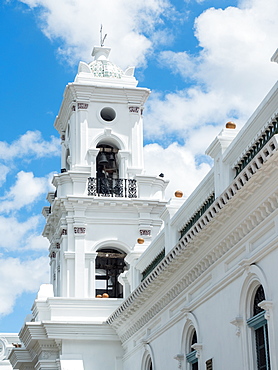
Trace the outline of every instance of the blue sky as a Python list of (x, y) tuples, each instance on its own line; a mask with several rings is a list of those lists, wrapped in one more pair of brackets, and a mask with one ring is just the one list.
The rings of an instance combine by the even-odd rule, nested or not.
[(59, 139), (53, 127), (54, 120), (60, 106), (65, 85), (73, 80), (76, 73), (79, 59), (89, 63), (93, 46), (99, 44), (99, 29), (101, 22), (107, 35), (106, 45), (112, 47), (111, 60), (123, 68), (132, 65), (136, 66), (136, 76), (140, 86), (151, 88), (152, 94), (145, 108), (145, 156), (146, 170), (150, 173), (162, 172), (171, 180), (167, 196), (171, 196), (175, 190), (181, 189), (187, 197), (209, 170), (212, 162), (204, 153), (211, 141), (230, 119), (241, 127), (275, 82), (278, 74), (278, 66), (269, 61), (277, 46), (278, 23), (276, 17), (278, 5), (276, 0), (202, 0), (143, 0), (136, 2), (125, 0), (108, 0), (103, 4), (95, 0), (61, 0), (54, 2), (50, 0), (5, 0), (0, 4), (1, 20), (0, 26), (1, 48), (0, 68), (1, 84), (0, 190), (0, 228), (2, 236), (0, 244), (0, 332), (18, 332), (30, 310), (40, 284), (48, 281), (48, 242), (40, 236), (44, 225), (41, 209), (47, 205), (45, 198), (50, 186), (52, 175), (60, 170)]

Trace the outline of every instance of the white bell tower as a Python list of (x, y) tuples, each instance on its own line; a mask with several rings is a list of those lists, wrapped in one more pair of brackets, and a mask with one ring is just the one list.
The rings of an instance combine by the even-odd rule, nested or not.
[(129, 68), (124, 72), (108, 60), (110, 49), (105, 47), (96, 47), (93, 51), (94, 60), (89, 64), (81, 62), (74, 82), (67, 85), (61, 107), (55, 123), (56, 128), (60, 134), (62, 143), (62, 172), (54, 176), (53, 181), (56, 191), (48, 194), (49, 207), (44, 207), (43, 213), (46, 218), (46, 225), (43, 233), (50, 241), (50, 284), (42, 285), (32, 308), (32, 318), (25, 323), (20, 333), (22, 348), (12, 350), (11, 361), (14, 369), (61, 370), (122, 370), (123, 347), (115, 331), (106, 321), (128, 295), (141, 281), (140, 271), (135, 268), (137, 260), (158, 233), (162, 225), (160, 215), (165, 205), (164, 194), (167, 183), (161, 176), (145, 176), (143, 162), (142, 113), (144, 104), (150, 92), (147, 88), (137, 88), (137, 82), (133, 75), (135, 68)]
[(95, 47), (92, 54), (94, 60), (88, 64), (80, 62), (78, 72), (74, 82), (67, 85), (60, 111), (55, 122), (55, 127), (61, 135), (62, 144), (61, 173), (54, 176), (53, 183), (56, 188), (56, 193), (50, 193), (48, 197), (52, 207), (43, 210), (47, 220), (44, 235), (50, 240), (51, 279), (54, 289), (54, 295), (58, 297), (69, 297), (88, 298), (103, 297), (121, 299), (137, 286), (141, 279), (140, 274), (134, 267), (135, 262), (157, 234), (161, 227), (162, 222), (159, 216), (165, 204), (164, 193), (168, 181), (158, 176), (148, 176), (144, 174), (143, 155), (143, 121), (142, 116), (144, 105), (150, 93), (149, 89), (137, 87), (137, 82), (134, 76), (134, 68), (128, 68), (125, 72), (108, 60), (110, 48), (104, 47)]

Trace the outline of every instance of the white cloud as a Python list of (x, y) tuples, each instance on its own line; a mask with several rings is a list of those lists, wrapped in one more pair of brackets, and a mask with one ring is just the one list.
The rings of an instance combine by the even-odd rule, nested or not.
[(6, 194), (6, 195), (1, 198), (2, 202), (0, 204), (0, 212), (9, 212), (14, 210), (18, 210), (35, 202), (43, 195), (45, 195), (49, 187), (49, 181), (48, 176), (40, 178), (34, 177), (34, 174), (31, 172), (27, 172), (21, 171), (17, 174), (17, 178), (16, 182)]
[(36, 251), (44, 251), (48, 250), (49, 246), (49, 242), (46, 238), (41, 235), (32, 235), (27, 238), (25, 246), (25, 249)]
[(103, 2), (95, 0), (83, 0), (81, 4), (77, 1), (59, 0), (60, 1), (46, 0), (21, 0), (21, 2), (26, 4), (32, 8), (37, 8), (40, 13), (42, 31), (51, 39), (59, 39), (63, 41), (64, 45), (60, 47), (59, 53), (75, 63), (81, 58), (86, 61), (90, 55), (93, 44), (99, 45), (99, 33), (100, 25), (103, 24), (103, 31), (108, 34), (106, 45), (113, 46), (113, 61), (123, 67), (131, 65), (143, 65), (145, 62), (145, 56), (151, 45), (151, 41), (143, 34), (150, 34), (154, 32), (156, 25), (160, 25), (162, 21), (161, 16), (164, 16), (171, 11), (171, 6), (167, 0), (143, 0), (139, 1), (121, 0), (116, 1), (110, 0)]
[(149, 144), (144, 147), (144, 153), (146, 173), (157, 176), (161, 173), (163, 173), (166, 179), (171, 179), (171, 180), (166, 190), (166, 199), (173, 197), (176, 190), (181, 190), (184, 194), (184, 196), (188, 196), (196, 187), (210, 169), (209, 164), (203, 163), (199, 165), (196, 163), (194, 155), (184, 147), (180, 146), (176, 143), (173, 143), (165, 149), (157, 144)]
[(12, 311), (16, 298), (25, 292), (36, 292), (41, 284), (49, 281), (48, 264), (48, 258), (44, 257), (40, 257), (40, 258), (28, 261), (21, 261), (17, 258), (0, 258), (0, 298), (1, 296), (0, 305), (0, 315), (7, 315)]
[[(199, 155), (203, 153), (213, 139), (224, 126), (227, 121), (235, 121), (240, 128), (245, 122), (275, 82), (277, 78), (278, 69), (277, 64), (271, 63), (270, 59), (277, 47), (278, 24), (276, 17), (278, 10), (278, 2), (274, 0), (249, 0), (240, 2), (240, 7), (229, 7), (223, 10), (212, 8), (207, 10), (198, 17), (195, 22), (195, 34), (201, 48), (194, 56), (185, 51), (176, 53), (170, 50), (161, 52), (159, 58), (161, 66), (170, 68), (174, 74), (180, 75), (186, 83), (183, 90), (163, 94), (158, 92), (151, 95), (145, 114), (145, 137), (153, 142), (158, 141), (167, 147), (175, 136), (179, 138), (179, 142), (184, 142), (187, 150), (193, 155)], [(170, 180), (175, 181), (175, 177)]]
[(0, 187), (4, 182), (5, 184), (7, 174), (9, 173), (10, 169), (6, 166), (2, 164), (0, 164)]
[[(191, 131), (208, 123), (217, 123), (221, 122), (223, 126), (231, 117), (228, 115), (229, 109), (223, 111), (223, 106), (226, 107), (227, 105), (225, 98), (212, 91), (208, 93), (203, 92), (199, 87), (196, 87), (174, 93), (168, 93), (164, 98), (159, 94), (154, 93), (151, 97), (147, 105), (145, 113), (145, 134), (147, 139), (154, 138), (160, 140), (164, 139), (169, 144), (172, 140), (171, 135), (176, 134), (180, 139), (187, 140), (190, 136)], [(170, 135), (168, 140), (167, 135)]]
[(56, 156), (60, 155), (60, 140), (57, 138), (52, 136), (50, 141), (45, 141), (42, 137), (41, 132), (37, 131), (27, 131), (24, 135), (10, 144), (4, 141), (0, 141), (0, 157), (2, 161), (8, 161), (13, 160), (17, 158), (32, 157), (38, 158)]
[(17, 218), (13, 216), (9, 217), (0, 216), (0, 233), (3, 237), (0, 240), (0, 248), (3, 248), (3, 250), (8, 251), (20, 249), (38, 249), (38, 246), (42, 246), (44, 244), (37, 237), (37, 230), (40, 225), (41, 218), (42, 216), (37, 215), (26, 219), (24, 222), (20, 222)]

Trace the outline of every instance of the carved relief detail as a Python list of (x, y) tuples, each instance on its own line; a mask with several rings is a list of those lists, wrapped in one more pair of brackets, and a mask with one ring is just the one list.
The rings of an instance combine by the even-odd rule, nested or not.
[(84, 227), (74, 227), (74, 233), (77, 234), (85, 234), (86, 232), (86, 228)]
[(88, 107), (88, 103), (77, 103), (78, 109), (79, 110), (86, 110)]
[(136, 106), (130, 106), (129, 108), (129, 112), (132, 113), (139, 113), (140, 108)]

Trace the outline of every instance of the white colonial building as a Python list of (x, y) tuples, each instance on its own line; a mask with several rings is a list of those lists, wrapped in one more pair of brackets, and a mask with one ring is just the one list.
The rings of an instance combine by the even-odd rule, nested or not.
[(189, 198), (185, 200), (179, 190), (168, 203), (163, 197), (167, 182), (162, 175), (152, 176), (145, 175), (143, 162), (142, 111), (150, 90), (137, 87), (133, 67), (123, 71), (108, 60), (110, 48), (100, 47), (93, 50), (94, 60), (89, 64), (81, 62), (75, 81), (66, 87), (61, 108), (55, 124), (62, 140), (62, 171), (52, 179), (56, 191), (47, 195), (51, 206), (43, 209), (46, 220), (44, 232), (50, 243), (51, 282), (42, 286), (32, 308), (32, 318), (25, 323), (19, 334), (22, 347), (13, 349), (9, 357), (14, 370), (162, 370), (179, 369), (204, 370), (278, 370), (278, 277), (277, 272), (278, 250), (278, 169), (278, 82), (273, 88), (240, 132), (230, 121), (207, 149), (207, 154), (214, 159), (214, 166)]

